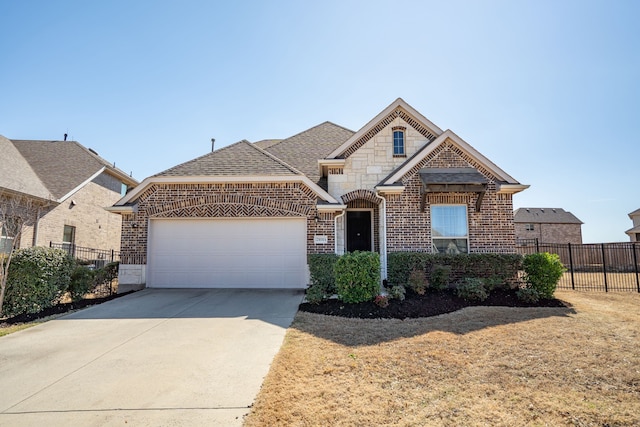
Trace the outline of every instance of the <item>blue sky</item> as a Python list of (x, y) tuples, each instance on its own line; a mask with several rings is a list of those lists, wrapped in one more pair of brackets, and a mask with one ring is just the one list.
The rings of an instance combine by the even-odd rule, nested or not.
[(140, 180), (170, 167), (210, 151), (210, 139), (215, 137), (217, 148), (245, 139), (284, 138), (328, 120), (356, 131), (399, 96), (441, 128), (450, 129), (530, 189), (514, 197), (514, 207), (562, 207), (582, 219), (584, 242), (628, 241), (624, 231), (633, 226), (627, 214), (640, 207), (639, 163), (640, 97), (640, 2), (634, 1), (348, 1), (132, 1), (70, 1), (0, 0), (0, 134), (13, 139), (62, 139), (64, 132)]

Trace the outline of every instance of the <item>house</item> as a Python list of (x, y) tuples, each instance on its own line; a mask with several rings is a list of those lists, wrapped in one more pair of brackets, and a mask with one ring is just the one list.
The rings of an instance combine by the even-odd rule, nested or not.
[(582, 238), (581, 227), (583, 222), (570, 212), (560, 208), (520, 208), (514, 211), (514, 219), (516, 238), (519, 242), (536, 239), (542, 243), (563, 243), (582, 244)]
[(308, 282), (307, 254), (344, 252), (357, 250), (375, 251), (381, 254), (382, 278), (386, 277), (386, 254), (399, 251), (418, 251), (452, 253), (482, 252), (515, 253), (512, 195), (529, 187), (521, 184), (453, 132), (441, 129), (401, 99), (397, 99), (356, 132), (327, 121), (283, 140), (264, 140), (254, 144), (244, 140), (179, 165), (146, 179), (110, 209), (123, 215), (120, 275), (121, 290), (138, 287), (305, 287)]
[(632, 220), (633, 227), (625, 232), (630, 238), (630, 242), (640, 242), (640, 209), (638, 209), (628, 214), (630, 219)]
[[(28, 226), (22, 234), (18, 247), (48, 246), (52, 243), (63, 244), (70, 249), (77, 246), (99, 249), (119, 249), (122, 217), (105, 210), (123, 196), (127, 188), (134, 187), (138, 182), (91, 150), (74, 141), (53, 141), (11, 140), (0, 135), (0, 151), (3, 157), (0, 167), (0, 194), (6, 196), (5, 201), (18, 199), (28, 201), (33, 211), (32, 225)], [(6, 249), (10, 247), (10, 236), (3, 225), (0, 246)]]

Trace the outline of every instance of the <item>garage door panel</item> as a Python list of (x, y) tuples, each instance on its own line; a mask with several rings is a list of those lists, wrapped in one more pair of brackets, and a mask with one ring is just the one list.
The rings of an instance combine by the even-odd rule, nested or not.
[(306, 254), (306, 220), (302, 218), (280, 219), (209, 219), (152, 220), (150, 227), (149, 267), (148, 287), (279, 287), (300, 288), (306, 286), (307, 277)]

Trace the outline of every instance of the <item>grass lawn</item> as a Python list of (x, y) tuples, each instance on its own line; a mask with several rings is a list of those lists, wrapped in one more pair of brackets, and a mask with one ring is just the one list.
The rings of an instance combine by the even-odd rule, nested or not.
[(347, 319), (299, 312), (289, 330), (252, 409), (245, 421), (246, 426), (562, 426), (640, 426), (640, 295), (636, 293), (588, 293), (558, 291), (555, 296), (571, 304), (571, 308), (532, 308), (470, 307), (454, 313), (424, 319), (378, 320)]

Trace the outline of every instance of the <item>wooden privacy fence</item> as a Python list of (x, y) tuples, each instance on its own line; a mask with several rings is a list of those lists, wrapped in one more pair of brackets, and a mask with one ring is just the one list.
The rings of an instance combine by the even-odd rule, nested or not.
[(603, 291), (635, 291), (640, 293), (640, 244), (636, 242), (589, 244), (571, 244), (541, 243), (536, 240), (517, 241), (517, 251), (523, 255), (532, 253), (545, 252), (557, 254), (567, 270), (558, 285), (558, 289), (590, 290)]

